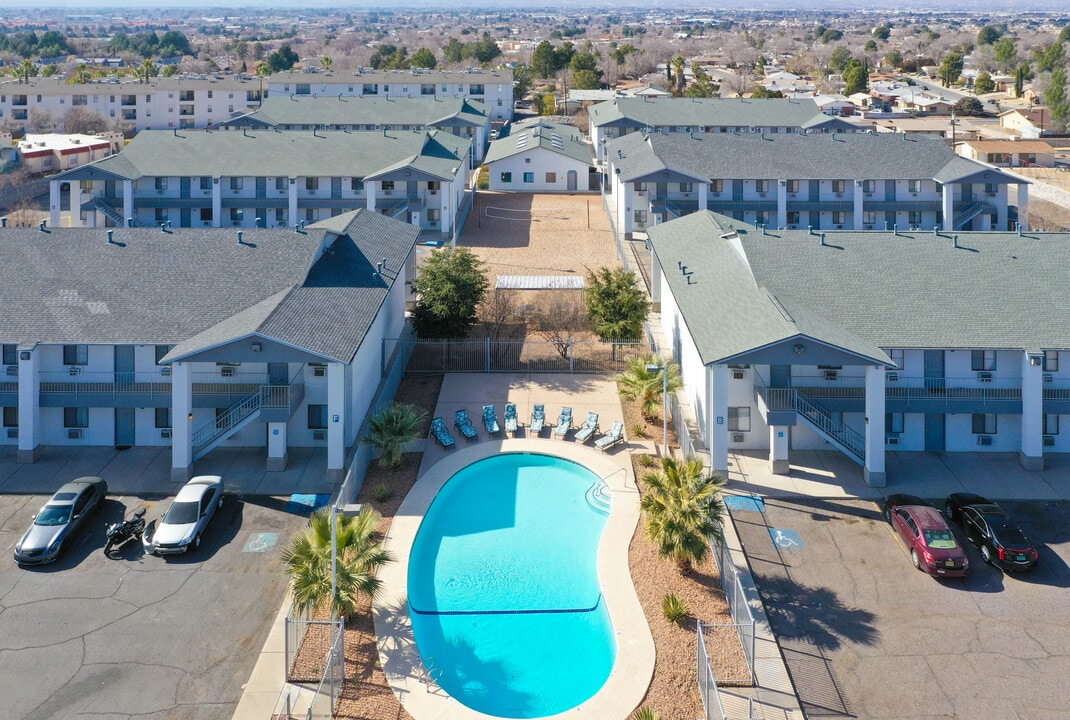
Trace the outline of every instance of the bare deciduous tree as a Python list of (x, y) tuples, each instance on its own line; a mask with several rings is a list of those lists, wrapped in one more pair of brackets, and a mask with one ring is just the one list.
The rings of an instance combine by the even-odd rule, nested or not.
[(543, 302), (536, 308), (534, 320), (538, 334), (546, 341), (554, 344), (555, 348), (561, 357), (567, 359), (571, 342), (577, 334), (590, 330), (590, 320), (585, 307), (582, 303), (565, 300)]
[(83, 106), (77, 106), (69, 109), (63, 117), (63, 128), (65, 133), (74, 133), (91, 135), (107, 131), (109, 123), (108, 119), (100, 112)]

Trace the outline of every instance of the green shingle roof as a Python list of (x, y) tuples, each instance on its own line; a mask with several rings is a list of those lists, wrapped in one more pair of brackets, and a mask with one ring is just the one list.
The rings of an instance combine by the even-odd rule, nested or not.
[(262, 107), (248, 114), (220, 124), (237, 126), (257, 124), (262, 126), (417, 125), (429, 127), (445, 125), (482, 126), (488, 122), (489, 110), (484, 103), (460, 98), (382, 98), (370, 96), (348, 96), (344, 97), (299, 95), (285, 96), (272, 95), (265, 99)]
[(513, 124), (509, 129), (508, 134), (491, 143), (484, 162), (490, 163), (537, 149), (541, 149), (587, 163), (593, 162), (592, 146), (583, 141), (580, 131), (574, 126), (558, 124), (539, 118), (533, 118)]
[(710, 98), (645, 100), (641, 98), (618, 98), (611, 101), (594, 105), (588, 109), (592, 126), (637, 127), (740, 127), (843, 128), (852, 127), (846, 121), (823, 114), (815, 102), (808, 99), (736, 99)]

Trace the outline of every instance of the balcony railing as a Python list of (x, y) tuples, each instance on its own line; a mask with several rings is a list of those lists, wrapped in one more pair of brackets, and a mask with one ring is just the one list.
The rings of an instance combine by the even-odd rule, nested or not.
[(72, 366), (62, 371), (40, 371), (40, 394), (105, 395), (138, 394), (171, 396), (171, 377), (162, 373), (171, 370), (166, 367), (147, 372), (87, 372), (82, 370), (80, 366)]
[[(982, 378), (983, 374), (976, 373), (966, 376), (939, 378), (927, 378), (919, 376), (909, 376), (893, 371), (886, 374), (885, 383), (886, 398), (962, 400), (1019, 400), (1021, 396), (1021, 379), (1016, 377), (1001, 377), (993, 373), (988, 381)], [(855, 375), (844, 375), (836, 370), (835, 377), (821, 373), (813, 375), (791, 375), (791, 387), (802, 389), (810, 398), (863, 398), (865, 394), (865, 377)], [(1066, 391), (1070, 398), (1070, 388)], [(1048, 385), (1044, 387), (1047, 395)]]

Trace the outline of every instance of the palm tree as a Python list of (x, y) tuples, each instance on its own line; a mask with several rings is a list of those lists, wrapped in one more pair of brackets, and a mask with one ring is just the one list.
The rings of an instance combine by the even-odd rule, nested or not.
[(148, 83), (150, 79), (158, 74), (158, 70), (155, 64), (147, 58), (135, 72), (141, 83)]
[(20, 83), (29, 84), (29, 79), (36, 74), (36, 67), (32, 61), (27, 58), (23, 60), (19, 68), (18, 72), (20, 80)]
[(76, 66), (75, 70), (70, 79), (70, 84), (86, 84), (90, 82), (92, 75), (86, 63), (82, 62)]
[(324, 56), (320, 58), (320, 63), (322, 68), (325, 72), (330, 71), (331, 67), (333, 63), (333, 58), (329, 56)]
[(683, 459), (668, 456), (661, 459), (661, 469), (648, 471), (642, 477), (644, 491), (641, 500), (641, 509), (645, 517), (647, 534), (658, 548), (659, 555), (673, 560), (681, 572), (686, 572), (706, 558), (709, 537), (721, 538), (724, 507), (719, 494), (726, 482), (718, 473), (705, 473), (702, 460), (693, 456)]
[(685, 84), (684, 75), (684, 70), (686, 62), (682, 56), (678, 55), (672, 58), (671, 63), (675, 77), (676, 88), (678, 93), (682, 92)]
[(401, 464), (403, 446), (420, 437), (423, 430), (422, 426), (426, 413), (417, 406), (409, 404), (392, 404), (369, 418), (369, 431), (360, 443), (373, 446), (380, 454), (379, 465), (384, 468), (397, 468)]
[(376, 528), (381, 516), (373, 508), (367, 507), (356, 517), (338, 516), (335, 537), (337, 558), (336, 593), (331, 599), (331, 510), (325, 507), (313, 514), (308, 527), (294, 537), (290, 548), (283, 552), (283, 559), (290, 581), (294, 608), (299, 612), (311, 611), (329, 601), (332, 618), (353, 614), (360, 597), (374, 598), (382, 585), (376, 574), (380, 566), (394, 559), (378, 539)]
[[(617, 377), (619, 394), (627, 400), (640, 402), (641, 414), (647, 419), (654, 419), (662, 409), (662, 396), (666, 381), (662, 376), (660, 370), (647, 370), (648, 366), (664, 366), (666, 361), (660, 356), (648, 355), (644, 356), (628, 358), (627, 370)], [(670, 394), (679, 389), (682, 383), (678, 364), (670, 360), (667, 366), (667, 388)]]

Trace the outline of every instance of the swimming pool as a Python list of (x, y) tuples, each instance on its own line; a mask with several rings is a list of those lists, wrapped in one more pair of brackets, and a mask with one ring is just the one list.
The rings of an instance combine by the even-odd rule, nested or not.
[(607, 516), (598, 476), (577, 463), (550, 456), (525, 453), (506, 453), (480, 460), (455, 473), (437, 494), (418, 529), (408, 564), (409, 605), (414, 636), (422, 658), (442, 688), (462, 704), (485, 714), (511, 718), (533, 718), (556, 714), (579, 705), (596, 694), (609, 677), (616, 655), (616, 642), (597, 574), (597, 552)]

